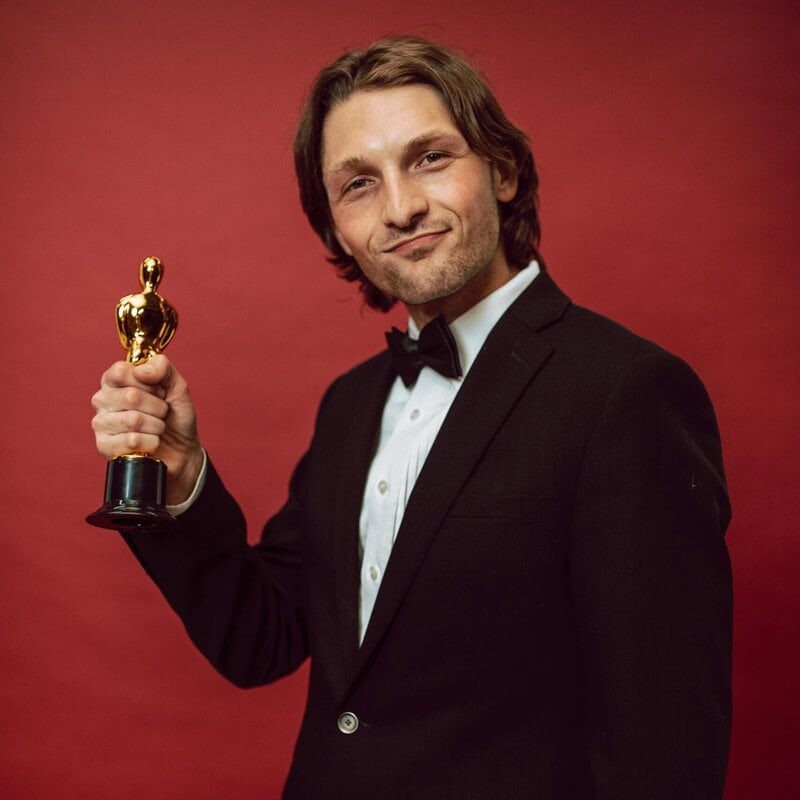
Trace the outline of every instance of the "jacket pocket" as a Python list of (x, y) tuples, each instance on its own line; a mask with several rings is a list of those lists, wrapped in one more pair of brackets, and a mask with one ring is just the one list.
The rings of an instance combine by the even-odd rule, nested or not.
[(489, 493), (463, 492), (456, 498), (446, 517), (455, 519), (462, 518), (489, 519), (529, 519), (533, 521), (540, 521), (546, 518), (551, 510), (551, 504), (546, 496), (504, 495)]

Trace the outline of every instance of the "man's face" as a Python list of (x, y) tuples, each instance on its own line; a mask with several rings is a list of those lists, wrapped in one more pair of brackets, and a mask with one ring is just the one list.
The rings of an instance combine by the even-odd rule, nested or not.
[(509, 271), (499, 240), (498, 200), (511, 201), (516, 191), (516, 178), (502, 179), (495, 168), (471, 150), (449, 116), (437, 92), (426, 85), (416, 84), (356, 93), (330, 111), (323, 126), (323, 175), (337, 239), (347, 254), (353, 256), (369, 280), (383, 292), (413, 306), (455, 294), (472, 279), (487, 271)]

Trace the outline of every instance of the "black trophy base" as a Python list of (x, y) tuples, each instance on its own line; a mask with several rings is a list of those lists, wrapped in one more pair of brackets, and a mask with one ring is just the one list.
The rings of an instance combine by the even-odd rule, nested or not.
[(161, 530), (174, 526), (177, 520), (164, 508), (167, 469), (162, 462), (147, 456), (127, 455), (108, 461), (104, 502), (100, 508), (86, 517), (86, 522), (97, 527), (116, 530), (131, 531)]

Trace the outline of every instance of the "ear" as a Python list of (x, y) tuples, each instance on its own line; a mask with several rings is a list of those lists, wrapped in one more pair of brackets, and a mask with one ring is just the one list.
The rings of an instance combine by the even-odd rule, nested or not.
[(343, 237), (335, 226), (332, 229), (335, 237), (337, 241), (341, 247), (348, 256), (353, 257), (352, 251), (348, 245)]
[(496, 199), (500, 202), (510, 202), (515, 197), (518, 186), (518, 175), (516, 169), (507, 164), (500, 164), (494, 163), (491, 165), (493, 181)]

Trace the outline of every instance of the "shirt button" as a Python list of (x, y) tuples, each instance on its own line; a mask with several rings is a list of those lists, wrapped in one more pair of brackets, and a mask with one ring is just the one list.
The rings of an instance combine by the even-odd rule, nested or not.
[(352, 734), (357, 730), (359, 723), (357, 716), (351, 712), (344, 712), (339, 717), (337, 721), (338, 730), (345, 734)]
[(388, 481), (382, 480), (377, 484), (378, 491), (382, 494), (385, 494), (389, 487)]
[(370, 578), (374, 581), (378, 579), (379, 573), (377, 567), (373, 565), (374, 566), (370, 566), (369, 571)]
[(411, 421), (415, 421), (420, 417), (420, 413), (421, 413), (419, 409), (415, 409), (410, 413), (410, 417)]

